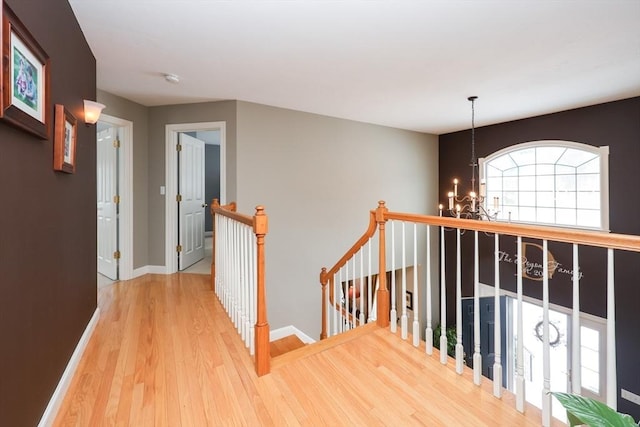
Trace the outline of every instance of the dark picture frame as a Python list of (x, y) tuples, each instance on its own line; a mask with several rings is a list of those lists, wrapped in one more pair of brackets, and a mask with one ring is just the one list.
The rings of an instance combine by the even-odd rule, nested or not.
[(50, 122), (51, 112), (50, 89), (50, 58), (37, 41), (8, 6), (2, 1), (2, 30), (0, 36), (2, 48), (2, 65), (0, 69), (0, 79), (2, 86), (2, 94), (0, 101), (0, 118), (42, 139), (50, 139)]
[(413, 292), (408, 290), (406, 290), (405, 297), (405, 304), (407, 309), (413, 311)]
[(76, 163), (77, 131), (77, 120), (62, 104), (55, 104), (54, 147), (54, 170), (69, 173), (75, 173)]

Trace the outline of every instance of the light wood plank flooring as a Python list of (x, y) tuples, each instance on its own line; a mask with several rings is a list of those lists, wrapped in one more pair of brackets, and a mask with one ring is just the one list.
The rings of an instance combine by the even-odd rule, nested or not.
[(528, 418), (516, 412), (509, 398), (496, 399), (483, 387), (475, 387), (471, 381), (455, 374), (451, 363), (444, 370), (437, 357), (426, 357), (423, 349), (416, 349), (388, 331), (370, 326), (347, 337), (304, 347), (274, 359), (272, 374), (257, 378), (251, 359), (222, 307), (209, 287), (209, 276), (183, 273), (169, 276), (149, 275), (130, 281), (119, 282), (101, 289), (99, 298), (100, 320), (88, 346), (55, 422), (55, 426), (282, 426), (286, 425), (375, 426), (539, 426), (539, 418)]

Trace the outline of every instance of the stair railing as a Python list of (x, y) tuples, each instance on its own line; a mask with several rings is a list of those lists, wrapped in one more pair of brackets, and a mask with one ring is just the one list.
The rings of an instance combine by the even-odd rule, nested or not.
[[(340, 271), (353, 260), (367, 241), (371, 241), (377, 224), (379, 231), (379, 253), (378, 276), (381, 285), (377, 297), (377, 323), (382, 326), (388, 325), (391, 316), (391, 331), (395, 332), (396, 317), (395, 312), (396, 276), (395, 259), (400, 258), (402, 294), (412, 288), (411, 305), (416, 305), (413, 314), (413, 345), (417, 347), (420, 342), (419, 314), (416, 310), (422, 299), (426, 300), (425, 350), (428, 356), (434, 353), (432, 318), (439, 302), (440, 316), (440, 362), (447, 365), (447, 277), (455, 276), (455, 307), (456, 344), (454, 361), (457, 374), (464, 372), (464, 355), (462, 338), (462, 297), (473, 298), (473, 380), (476, 385), (481, 385), (482, 369), (481, 347), (489, 344), (480, 341), (479, 271), (480, 257), (478, 238), (480, 233), (492, 237), (493, 282), (486, 285), (493, 287), (494, 313), (494, 331), (493, 394), (499, 399), (502, 395), (501, 334), (504, 327), (501, 323), (500, 297), (503, 293), (500, 284), (501, 254), (500, 237), (514, 238), (516, 273), (517, 320), (514, 335), (523, 338), (523, 279), (527, 273), (526, 257), (523, 253), (523, 239), (541, 240), (542, 259), (535, 279), (542, 282), (542, 307), (543, 313), (541, 339), (543, 343), (542, 366), (543, 387), (542, 394), (542, 426), (551, 426), (550, 361), (549, 281), (557, 266), (549, 255), (548, 242), (569, 243), (573, 249), (573, 263), (570, 269), (573, 289), (571, 346), (573, 350), (571, 376), (572, 393), (581, 393), (580, 334), (580, 275), (579, 246), (604, 248), (606, 252), (606, 314), (606, 386), (606, 403), (615, 410), (617, 405), (614, 261), (614, 251), (640, 252), (640, 236), (571, 229), (413, 214), (387, 211), (384, 202), (380, 202), (377, 210), (371, 211), (369, 228), (353, 247), (329, 270), (323, 269), (320, 278), (323, 289), (322, 339), (329, 334), (343, 332), (333, 324), (334, 330), (329, 330), (331, 311), (334, 317), (348, 318), (351, 312), (346, 304), (340, 301), (338, 292), (343, 291), (351, 275), (340, 276)], [(525, 392), (523, 339), (517, 339), (514, 379), (516, 409), (524, 413), (526, 407)], [(462, 295), (462, 265), (473, 265), (473, 290), (471, 295)], [(461, 236), (465, 232), (473, 233), (473, 257), (463, 262)], [(431, 234), (439, 233), (440, 266), (431, 266)], [(391, 259), (391, 308), (386, 290), (386, 256), (389, 252)], [(425, 254), (421, 254), (421, 262), (417, 259), (418, 226), (425, 232)], [(431, 295), (437, 285), (432, 282), (432, 270), (439, 279), (439, 301), (432, 301)], [(402, 339), (408, 339), (406, 315), (404, 306), (401, 318)], [(420, 284), (416, 272), (420, 263), (425, 263), (426, 271)], [(395, 228), (401, 224), (401, 246), (396, 248)], [(391, 234), (391, 249), (385, 245), (385, 225)], [(406, 270), (413, 267), (413, 283), (407, 283)], [(407, 223), (414, 233), (409, 233), (409, 242), (405, 244), (405, 230)], [(409, 253), (413, 247), (413, 265), (405, 259), (405, 251)], [(447, 265), (455, 265), (455, 273), (447, 275)], [(455, 239), (447, 240), (444, 233), (455, 233)], [(453, 262), (446, 259), (451, 253), (455, 253)], [(454, 248), (446, 248), (454, 242)]]
[(213, 199), (210, 210), (213, 224), (213, 240), (211, 272), (211, 286), (236, 327), (250, 353), (254, 357), (256, 372), (259, 377), (270, 372), (270, 352), (269, 325), (267, 319), (265, 277), (265, 252), (264, 243), (268, 228), (268, 219), (263, 206), (257, 206), (254, 216), (244, 215), (236, 212), (236, 204), (232, 203), (222, 206), (217, 199)]
[[(384, 314), (388, 311), (388, 307), (381, 310), (374, 306), (374, 302), (388, 301), (388, 294), (384, 264), (384, 251), (378, 251), (379, 256), (378, 260), (372, 259), (372, 254), (378, 250), (374, 238), (375, 232), (379, 231), (379, 244), (384, 245), (384, 223), (383, 214), (387, 209), (381, 201), (377, 209), (370, 211), (368, 228), (350, 249), (330, 269), (322, 268), (320, 275), (320, 281), (322, 288), (322, 322), (321, 339), (338, 334), (369, 322), (375, 321), (382, 326), (388, 325), (388, 317), (385, 324)], [(379, 318), (376, 313), (383, 313)]]

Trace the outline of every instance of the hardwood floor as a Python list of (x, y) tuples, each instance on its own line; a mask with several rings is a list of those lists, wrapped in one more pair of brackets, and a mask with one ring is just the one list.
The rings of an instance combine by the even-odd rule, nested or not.
[(539, 426), (540, 418), (528, 418), (516, 412), (508, 397), (497, 400), (483, 387), (475, 387), (471, 381), (456, 375), (451, 362), (444, 370), (437, 357), (426, 358), (424, 349), (418, 350), (389, 332), (370, 325), (337, 338), (306, 346), (274, 359), (272, 372), (260, 378), (256, 376), (252, 360), (223, 309), (209, 287), (208, 276), (193, 274), (177, 274), (172, 276), (148, 275), (131, 281), (119, 282), (101, 289), (99, 299), (101, 316), (55, 422), (55, 426), (196, 426), (367, 425), (405, 426), (414, 425), (441, 426)]

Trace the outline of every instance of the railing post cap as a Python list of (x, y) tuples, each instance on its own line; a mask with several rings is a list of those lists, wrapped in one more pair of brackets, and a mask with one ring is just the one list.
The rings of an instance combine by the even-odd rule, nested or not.
[(268, 218), (264, 211), (264, 206), (260, 205), (255, 207), (256, 211), (254, 218), (254, 233), (257, 235), (266, 235), (268, 231)]

